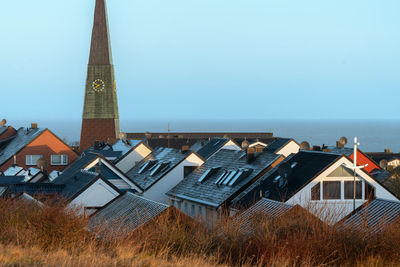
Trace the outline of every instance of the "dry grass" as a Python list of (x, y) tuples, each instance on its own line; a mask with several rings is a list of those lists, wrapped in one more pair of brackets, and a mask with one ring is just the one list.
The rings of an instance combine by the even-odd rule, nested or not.
[(329, 226), (302, 212), (294, 213), (278, 220), (271, 221), (258, 217), (253, 223), (253, 232), (249, 234), (240, 230), (239, 224), (228, 218), (221, 220), (216, 228), (211, 230), (173, 210), (137, 231), (116, 237), (105, 236), (98, 238), (104, 231), (89, 232), (85, 230), (87, 222), (73, 211), (64, 209), (62, 202), (54, 203), (45, 207), (39, 207), (21, 201), (0, 200), (0, 265), (67, 266), (212, 266), (220, 265), (269, 266), (396, 266), (400, 260), (400, 251), (398, 247), (400, 243), (400, 224), (395, 224), (382, 233), (373, 235), (351, 231), (345, 231)]

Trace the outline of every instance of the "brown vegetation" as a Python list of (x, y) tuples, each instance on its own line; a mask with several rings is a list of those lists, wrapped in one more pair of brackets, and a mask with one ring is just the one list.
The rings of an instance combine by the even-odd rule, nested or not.
[(240, 225), (227, 218), (220, 221), (219, 226), (212, 230), (204, 227), (173, 209), (167, 214), (158, 218), (148, 225), (128, 235), (117, 237), (104, 234), (104, 230), (92, 232), (86, 231), (87, 220), (76, 215), (74, 211), (64, 209), (62, 202), (42, 207), (22, 201), (12, 200), (0, 200), (0, 265), (40, 265), (87, 266), (117, 265), (126, 266), (212, 266), (216, 265), (305, 266), (337, 265), (352, 266), (396, 266), (400, 259), (400, 251), (398, 247), (400, 243), (400, 224), (395, 224), (382, 233), (373, 235), (359, 232), (341, 230), (327, 225), (304, 213), (292, 214), (273, 221), (260, 218), (252, 222), (254, 231), (247, 233), (242, 232)]

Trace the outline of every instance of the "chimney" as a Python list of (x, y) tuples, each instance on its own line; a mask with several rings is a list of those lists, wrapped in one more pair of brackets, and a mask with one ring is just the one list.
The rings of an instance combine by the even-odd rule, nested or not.
[(312, 149), (314, 151), (321, 151), (321, 147), (319, 146), (313, 146)]
[(254, 161), (255, 157), (255, 153), (256, 151), (254, 147), (249, 147), (247, 150), (247, 163), (252, 163), (250, 162)]
[(389, 154), (391, 153), (390, 149), (386, 148), (385, 150), (384, 148), (384, 153)]
[(31, 129), (38, 129), (38, 124), (36, 123), (31, 123)]
[(101, 148), (101, 142), (99, 141), (95, 141), (94, 144), (94, 150), (100, 150)]
[(190, 149), (191, 148), (187, 145), (183, 145), (182, 148), (182, 152), (183, 154), (187, 153)]
[(341, 141), (336, 141), (336, 147), (341, 148), (345, 147), (344, 146), (344, 145), (339, 142)]

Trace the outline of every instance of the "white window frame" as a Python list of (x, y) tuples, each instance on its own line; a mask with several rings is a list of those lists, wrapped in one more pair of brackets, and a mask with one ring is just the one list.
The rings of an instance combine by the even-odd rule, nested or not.
[[(53, 166), (63, 166), (68, 165), (68, 155), (66, 154), (53, 154), (55, 155), (51, 155), (50, 159), (51, 163), (49, 163)], [(60, 161), (59, 162), (61, 163), (54, 163), (53, 158), (54, 157), (60, 157)]]
[[(35, 166), (37, 165), (37, 161), (44, 156), (42, 155), (26, 155), (26, 165), (29, 166)], [(37, 157), (36, 161), (34, 162), (33, 163), (33, 158), (36, 157)]]

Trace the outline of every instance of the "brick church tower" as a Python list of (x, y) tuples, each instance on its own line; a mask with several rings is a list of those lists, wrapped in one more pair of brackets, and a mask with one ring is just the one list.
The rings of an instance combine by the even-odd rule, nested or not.
[(95, 141), (114, 141), (118, 138), (120, 129), (119, 124), (119, 118), (116, 88), (112, 58), (107, 15), (105, 0), (96, 0), (89, 61), (87, 75), (83, 113), (80, 143), (80, 150), (82, 151), (92, 146)]

